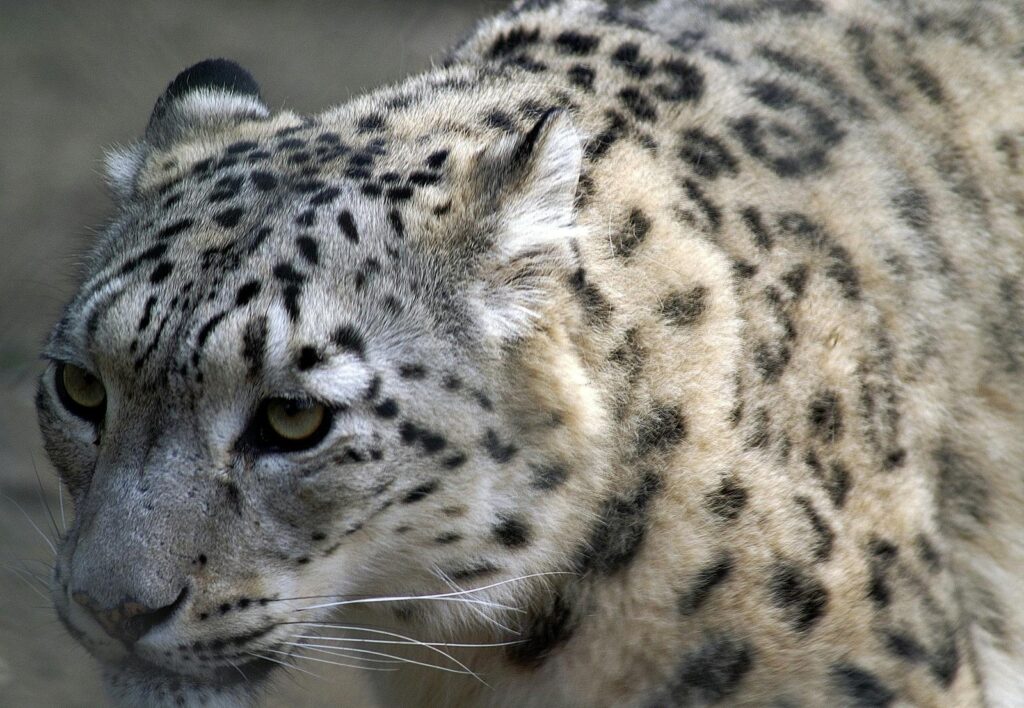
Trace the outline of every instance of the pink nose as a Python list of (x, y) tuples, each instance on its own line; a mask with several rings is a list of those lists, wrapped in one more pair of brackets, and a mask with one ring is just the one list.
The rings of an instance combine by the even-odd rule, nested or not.
[(155, 609), (135, 601), (127, 600), (112, 608), (102, 608), (86, 592), (72, 592), (72, 599), (89, 612), (110, 636), (127, 644), (133, 643), (155, 627), (169, 619), (184, 601), (187, 594), (187, 588), (184, 588), (174, 602), (164, 607)]

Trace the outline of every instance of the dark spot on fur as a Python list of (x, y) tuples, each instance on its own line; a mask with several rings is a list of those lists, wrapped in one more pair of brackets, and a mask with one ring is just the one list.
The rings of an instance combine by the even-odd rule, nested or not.
[(518, 642), (507, 647), (506, 654), (511, 662), (522, 667), (535, 669), (541, 666), (552, 653), (571, 639), (578, 621), (571, 603), (561, 592), (555, 591), (539, 606), (531, 609), (518, 635)]
[(716, 179), (723, 174), (730, 175), (736, 175), (738, 164), (736, 158), (731, 154), (722, 141), (706, 133), (697, 127), (684, 131), (682, 138), (682, 143), (679, 149), (679, 156), (689, 164), (694, 173), (701, 177), (709, 179)]
[(656, 404), (638, 424), (637, 429), (636, 453), (640, 456), (666, 450), (682, 441), (686, 435), (686, 426), (684, 417), (677, 407), (665, 404)]
[(725, 479), (717, 490), (708, 494), (705, 498), (705, 504), (711, 513), (728, 520), (735, 519), (745, 507), (748, 501), (748, 491), (732, 479)]
[(855, 665), (843, 663), (834, 665), (829, 672), (831, 683), (841, 695), (854, 701), (853, 705), (857, 708), (883, 708), (890, 705), (895, 699), (895, 694), (876, 676), (870, 672)]
[(678, 291), (671, 293), (663, 299), (659, 306), (659, 310), (662, 316), (672, 324), (681, 327), (695, 325), (707, 309), (707, 301), (708, 289), (703, 286), (696, 286), (684, 292)]
[(514, 444), (510, 443), (506, 443), (501, 440), (497, 432), (493, 429), (488, 429), (484, 439), (483, 444), (488, 454), (492, 459), (500, 464), (507, 463), (514, 457), (518, 450)]
[(839, 398), (834, 391), (824, 391), (815, 396), (809, 405), (808, 420), (814, 433), (819, 439), (831, 443), (836, 442), (842, 435), (842, 416)]
[(773, 571), (769, 583), (770, 599), (775, 606), (783, 610), (786, 619), (798, 633), (810, 631), (826, 612), (829, 600), (828, 590), (818, 579), (791, 563), (784, 562), (777, 565)]
[(733, 559), (727, 554), (722, 554), (710, 564), (698, 571), (689, 588), (681, 594), (678, 603), (678, 610), (684, 615), (691, 615), (698, 611), (708, 598), (716, 587), (727, 580), (733, 569)]
[(568, 471), (565, 466), (558, 464), (543, 464), (541, 465), (531, 465), (530, 469), (533, 475), (531, 482), (531, 486), (536, 489), (543, 490), (552, 490), (562, 485), (566, 480), (568, 476)]
[(630, 213), (623, 229), (612, 235), (611, 239), (613, 248), (616, 254), (621, 257), (627, 257), (633, 254), (637, 247), (646, 239), (651, 227), (651, 220), (640, 209), (633, 209)]
[(683, 658), (672, 681), (667, 688), (668, 700), (656, 705), (696, 706), (724, 700), (737, 691), (743, 679), (753, 667), (755, 655), (753, 648), (748, 642), (727, 634), (713, 633), (702, 638), (700, 644)]
[(234, 207), (222, 211), (214, 216), (214, 221), (223, 228), (230, 228), (236, 226), (245, 212), (241, 207)]
[(531, 531), (529, 527), (521, 517), (514, 515), (501, 516), (492, 529), (495, 539), (502, 545), (508, 548), (519, 548), (529, 543), (531, 536)]
[(819, 562), (827, 560), (831, 556), (835, 536), (833, 532), (814, 508), (809, 498), (804, 496), (797, 496), (794, 500), (807, 517), (815, 536), (813, 551), (814, 559)]
[(437, 490), (440, 483), (436, 480), (432, 480), (420, 485), (406, 493), (401, 500), (403, 504), (408, 504), (420, 501), (428, 496)]
[(646, 472), (634, 489), (623, 495), (616, 495), (604, 501), (599, 509), (597, 521), (586, 548), (582, 551), (580, 563), (583, 569), (608, 574), (621, 570), (630, 564), (640, 550), (646, 535), (648, 508), (654, 497), (662, 490), (662, 479), (654, 472)]

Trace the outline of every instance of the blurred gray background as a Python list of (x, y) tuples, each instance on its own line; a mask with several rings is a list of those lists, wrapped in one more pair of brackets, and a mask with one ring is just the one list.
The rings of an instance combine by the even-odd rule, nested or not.
[[(100, 172), (103, 147), (132, 141), (141, 133), (156, 98), (179, 70), (203, 58), (221, 56), (236, 59), (256, 76), (271, 107), (312, 113), (425, 68), (479, 19), (504, 7), (503, 1), (417, 2), (413, 0), (285, 0), (177, 2), (154, 0), (80, 0), (76, 2), (0, 0), (0, 495), (0, 704), (7, 706), (95, 706), (105, 704), (95, 664), (62, 630), (41, 590), (52, 554), (32, 525), (53, 536), (47, 503), (61, 525), (57, 483), (42, 451), (32, 401), (40, 365), (36, 352), (74, 283), (79, 255), (110, 208)], [(267, 704), (297, 706), (368, 705), (357, 675), (325, 665), (316, 667), (320, 680), (297, 674), (279, 681)]]

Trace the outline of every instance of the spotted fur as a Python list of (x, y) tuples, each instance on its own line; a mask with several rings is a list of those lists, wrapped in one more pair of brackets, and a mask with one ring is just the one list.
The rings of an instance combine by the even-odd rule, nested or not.
[[(63, 542), (53, 582), (54, 604), (71, 633), (103, 661), (111, 693), (124, 704), (246, 704), (297, 633), (332, 616), (331, 599), (404, 596), (405, 600), (346, 606), (343, 619), (430, 641), (513, 643), (460, 650), (459, 659), (487, 680), (411, 667), (377, 682), (384, 705), (577, 706), (758, 705), (1015, 705), (1024, 693), (1024, 219), (1024, 16), (1017, 2), (778, 0), (663, 0), (629, 9), (586, 0), (526, 1), (482, 25), (435, 70), (312, 117), (268, 111), (251, 76), (223, 59), (201, 63), (178, 76), (158, 102), (143, 139), (108, 160), (119, 214), (94, 244), (80, 287), (51, 336), (45, 356), (91, 370), (107, 387), (107, 409), (99, 426), (72, 416), (57, 398), (52, 366), (41, 380), (38, 409), (49, 452), (75, 500), (76, 521)], [(267, 451), (251, 426), (267, 397), (311, 398), (331, 408), (331, 428), (309, 449)], [(448, 603), (407, 598), (486, 587)], [(415, 645), (407, 655), (427, 662), (438, 655)]]

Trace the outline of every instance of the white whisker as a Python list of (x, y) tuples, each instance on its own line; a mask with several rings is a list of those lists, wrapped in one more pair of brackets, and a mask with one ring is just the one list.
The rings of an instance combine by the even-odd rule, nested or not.
[[(328, 654), (334, 656), (372, 663), (391, 664), (401, 664), (402, 660), (395, 658), (380, 659), (367, 657), (362, 657), (358, 656), (354, 653), (343, 653), (343, 648), (336, 647), (332, 645), (326, 645), (310, 644), (299, 642), (284, 642), (285, 645), (300, 647)], [(357, 652), (354, 648), (351, 652)]]
[(34, 472), (37, 483), (37, 495), (41, 504), (46, 511), (56, 538), (60, 538), (61, 534), (58, 528), (50, 506), (46, 500), (43, 487), (33, 454), (30, 459)]
[[(506, 632), (511, 633), (511, 630), (505, 626), (495, 618), (488, 615), (476, 607), (470, 607), (479, 617)], [(456, 592), (460, 593), (464, 591), (440, 569), (435, 568), (437, 575), (451, 588)]]
[[(299, 667), (287, 662), (270, 657), (265, 656), (252, 652), (246, 652), (247, 655), (263, 660), (269, 661), (282, 666), (288, 669), (293, 669), (309, 675), (319, 679), (323, 678), (322, 677), (311, 671)], [(290, 656), (292, 655), (285, 652), (280, 652)]]
[(410, 641), (429, 650), (439, 654), (443, 656), (467, 672), (483, 684), (488, 685), (479, 676), (463, 663), (450, 654), (442, 650), (436, 646), (431, 645), (411, 637), (390, 631), (372, 628), (358, 627), (349, 625), (303, 622), (295, 622), (292, 624), (299, 624), (307, 626), (336, 628), (350, 631), (372, 633)]
[(383, 597), (376, 597), (325, 603), (307, 607), (295, 608), (294, 612), (361, 604), (371, 604), (410, 601), (443, 601), (486, 606), (513, 611), (522, 611), (517, 608), (483, 600), (459, 597), (446, 594), (442, 595), (403, 596)]
[[(397, 668), (371, 667), (332, 661), (315, 657), (305, 656), (296, 656), (295, 658), (323, 663), (341, 667), (365, 670), (374, 671), (397, 671)], [(274, 653), (283, 654), (289, 656), (293, 656), (291, 653), (267, 648), (263, 650)]]
[[(14, 574), (14, 575), (30, 589), (50, 604), (51, 598), (37, 587), (29, 580), (21, 575), (20, 569), (12, 568), (7, 569)], [(47, 606), (52, 607), (52, 604)]]
[(39, 528), (20, 504), (13, 498), (6, 494), (2, 494), (5, 498), (16, 506), (31, 526), (44, 540), (55, 557), (57, 554), (56, 547), (48, 536)]
[(427, 646), (467, 648), (484, 648), (508, 646), (522, 643), (526, 640), (518, 640), (505, 642), (483, 643), (430, 642), (420, 642), (363, 638), (347, 637), (336, 637), (321, 635), (295, 635), (299, 639), (312, 639), (332, 641), (396, 645), (414, 645), (419, 644)]
[[(353, 648), (348, 648), (346, 651), (358, 653), (363, 653), (383, 657), (387, 657), (392, 661), (400, 663), (406, 663), (456, 674), (477, 676), (475, 673), (469, 670), (462, 670), (441, 666), (404, 657), (395, 656), (387, 653), (370, 650)], [(301, 644), (295, 643), (295, 644), (321, 651), (324, 653), (330, 654), (337, 652), (337, 648), (327, 645), (319, 645)], [(360, 659), (358, 660), (370, 661), (370, 659)]]

